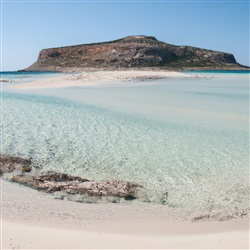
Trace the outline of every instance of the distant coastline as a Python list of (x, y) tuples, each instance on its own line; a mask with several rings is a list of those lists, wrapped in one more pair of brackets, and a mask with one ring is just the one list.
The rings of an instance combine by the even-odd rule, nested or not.
[(228, 69), (222, 70), (224, 69), (218, 70), (214, 69), (216, 70), (208, 69), (206, 70), (202, 69), (198, 70), (197, 68), (197, 70), (191, 69), (190, 70), (186, 69), (185, 70), (181, 70), (181, 72), (186, 73), (184, 72), (203, 73), (250, 73), (250, 69), (240, 69), (232, 70), (234, 69), (230, 70)]
[(108, 42), (97, 43), (63, 47), (44, 49), (39, 53), (38, 60), (26, 69), (22, 69), (19, 71), (33, 71), (74, 72), (100, 70), (150, 70), (178, 71), (189, 70), (249, 70), (249, 67), (239, 64), (236, 60), (233, 54), (205, 49), (188, 46), (178, 46), (159, 41), (155, 37), (149, 36), (129, 36), (124, 38)]
[(127, 71), (131, 70), (140, 71), (151, 71), (180, 72), (188, 72), (186, 71), (193, 72), (237, 72), (247, 73), (250, 72), (250, 67), (246, 66), (239, 67), (235, 66), (237, 67), (233, 67), (227, 68), (229, 67), (215, 68), (202, 68), (204, 67), (198, 68), (188, 68), (190, 67), (184, 68), (179, 68), (179, 69), (168, 67), (169, 68), (164, 67), (160, 67), (140, 68), (112, 68), (114, 67), (106, 68), (94, 68), (90, 67), (78, 68), (77, 67), (71, 68), (63, 68), (49, 71), (37, 70), (36, 71), (23, 69), (22, 70), (18, 70), (14, 72), (21, 73), (51, 73), (75, 73), (86, 72), (107, 71), (113, 71), (111, 70), (120, 71)]

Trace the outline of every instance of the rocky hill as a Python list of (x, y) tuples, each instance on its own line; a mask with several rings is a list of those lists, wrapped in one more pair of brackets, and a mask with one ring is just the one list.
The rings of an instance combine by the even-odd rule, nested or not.
[(62, 47), (57, 48), (43, 49), (39, 54), (38, 60), (24, 71), (59, 71), (80, 70), (86, 68), (112, 68), (116, 69), (121, 68), (139, 68), (150, 67), (175, 70), (186, 69), (242, 69), (247, 68), (237, 63), (233, 55), (229, 53), (225, 53), (188, 46), (177, 46), (158, 41), (155, 37), (149, 36), (130, 36), (117, 40), (108, 42)]

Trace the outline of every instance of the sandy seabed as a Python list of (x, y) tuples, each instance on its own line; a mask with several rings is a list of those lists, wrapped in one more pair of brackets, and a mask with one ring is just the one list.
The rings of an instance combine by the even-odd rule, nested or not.
[[(178, 220), (169, 216), (169, 212), (165, 206), (134, 202), (130, 204), (88, 204), (54, 199), (50, 196), (20, 185), (1, 180), (1, 249), (249, 249), (249, 218), (236, 219), (228, 221), (201, 221), (195, 222)], [(150, 84), (147, 80), (154, 79), (177, 77), (190, 77), (192, 76), (177, 72), (151, 71), (97, 71), (79, 73), (65, 74), (50, 78), (46, 78), (26, 83), (13, 85), (9, 88), (23, 90), (74, 87), (98, 87), (131, 85)]]

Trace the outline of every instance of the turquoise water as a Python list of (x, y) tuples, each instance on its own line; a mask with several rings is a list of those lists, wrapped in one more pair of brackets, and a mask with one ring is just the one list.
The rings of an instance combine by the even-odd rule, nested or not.
[(25, 82), (32, 81), (39, 78), (52, 76), (57, 75), (60, 73), (50, 72), (27, 72), (9, 71), (3, 71), (5, 72), (0, 72), (0, 82), (4, 82), (6, 81), (9, 83), (20, 83)]
[(152, 86), (128, 87), (56, 89), (31, 93), (14, 93), (6, 91), (2, 93), (3, 134), (2, 143), (2, 153), (6, 154), (31, 157), (41, 171), (50, 170), (59, 171), (92, 179), (115, 179), (132, 181), (141, 184), (145, 189), (140, 195), (141, 201), (163, 204), (178, 211), (187, 211), (188, 216), (211, 216), (218, 219), (222, 219), (240, 216), (248, 212), (249, 192), (249, 132), (248, 128), (249, 74), (221, 74), (216, 76), (210, 73), (208, 78), (199, 77), (157, 80)]
[(222, 74), (220, 73), (227, 74), (249, 74), (250, 72), (250, 70), (201, 70), (185, 71), (185, 70), (181, 72), (192, 73), (204, 74), (202, 73), (211, 74)]

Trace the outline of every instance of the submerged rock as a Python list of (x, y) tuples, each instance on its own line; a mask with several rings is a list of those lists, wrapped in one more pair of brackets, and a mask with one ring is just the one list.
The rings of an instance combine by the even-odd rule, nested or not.
[(76, 186), (79, 184), (89, 180), (78, 177), (73, 177), (66, 174), (48, 172), (50, 173), (35, 176), (29, 175), (23, 175), (25, 174), (13, 176), (11, 179), (12, 181), (27, 185), (36, 189), (46, 191), (44, 192), (52, 193), (58, 191), (64, 190), (64, 191), (68, 190), (70, 186)]
[(78, 185), (77, 190), (81, 193), (85, 193), (91, 196), (114, 196), (129, 199), (135, 199), (139, 185), (129, 182), (125, 181), (121, 181), (114, 180), (110, 181), (96, 181), (92, 182), (82, 183)]
[(10, 173), (16, 170), (18, 171), (25, 172), (29, 172), (32, 170), (31, 161), (32, 160), (24, 158), (18, 157), (13, 157), (5, 155), (0, 155), (0, 175), (2, 175), (5, 173)]
[[(56, 191), (58, 197), (60, 196), (60, 199), (63, 199), (65, 194), (71, 197), (71, 201), (74, 200), (72, 197), (78, 195), (84, 195), (77, 199), (83, 202), (87, 200), (96, 201), (96, 199), (94, 198), (89, 199), (89, 197), (114, 197), (110, 201), (114, 202), (118, 196), (118, 198), (123, 198), (129, 200), (136, 199), (138, 192), (138, 188), (142, 187), (137, 184), (125, 181), (119, 181), (115, 180), (109, 181), (90, 181), (84, 178), (71, 176), (66, 174), (49, 172), (50, 173), (35, 176), (29, 175), (16, 175), (11, 178), (12, 181), (26, 185), (36, 189), (44, 191), (48, 193), (55, 193)], [(58, 192), (61, 194), (58, 196)]]
[(0, 82), (5, 82), (3, 83), (7, 82), (11, 82), (11, 80), (4, 79), (0, 79)]
[(63, 182), (68, 181), (66, 182), (75, 181), (81, 182), (90, 181), (87, 179), (83, 179), (85, 178), (71, 176), (63, 173), (49, 172), (48, 173), (36, 176), (34, 176), (34, 179), (37, 180), (44, 182)]
[(50, 172), (42, 174), (29, 174), (32, 170), (32, 164), (31, 160), (19, 157), (14, 157), (3, 155), (1, 155), (0, 168), (0, 175), (7, 173), (13, 173), (10, 180), (33, 188), (42, 191), (53, 194), (58, 199), (66, 199), (79, 202), (84, 202), (95, 203), (100, 201), (103, 202), (119, 202), (122, 200), (131, 200), (136, 199), (138, 195), (138, 190), (142, 187), (137, 184), (126, 181), (111, 180), (109, 181), (91, 181), (87, 179), (62, 173)]

